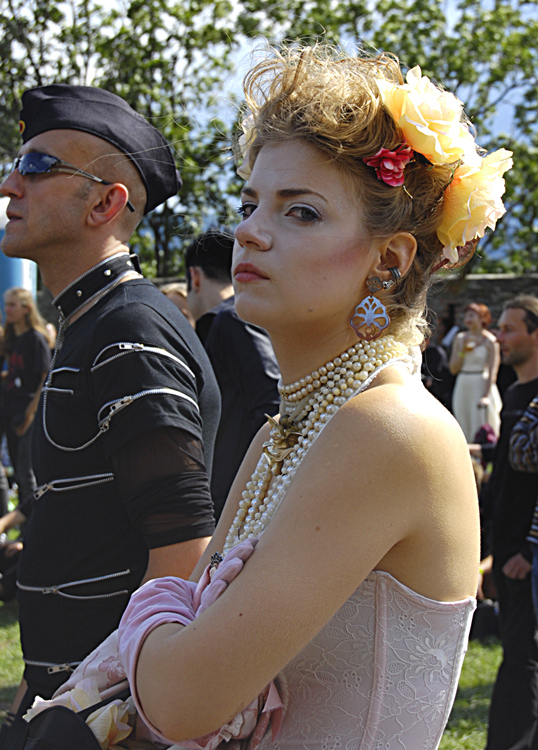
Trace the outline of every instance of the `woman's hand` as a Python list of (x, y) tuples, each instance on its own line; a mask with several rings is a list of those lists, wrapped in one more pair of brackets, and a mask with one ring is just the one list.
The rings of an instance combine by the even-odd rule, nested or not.
[(9, 559), (14, 556), (18, 552), (22, 551), (23, 547), (22, 543), (18, 541), (8, 541), (5, 546), (4, 551), (5, 557)]

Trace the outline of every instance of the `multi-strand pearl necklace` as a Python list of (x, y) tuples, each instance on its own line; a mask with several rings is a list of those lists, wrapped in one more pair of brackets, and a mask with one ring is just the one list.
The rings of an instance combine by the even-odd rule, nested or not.
[(308, 450), (329, 420), (347, 400), (368, 386), (379, 371), (396, 360), (403, 361), (410, 369), (412, 364), (407, 347), (389, 335), (372, 342), (360, 342), (306, 377), (286, 386), (280, 382), (281, 410), (279, 423), (270, 418), (271, 427), (269, 440), (264, 445), (264, 450), (256, 468), (242, 495), (238, 511), (227, 536), (224, 547), (224, 554), (239, 542), (259, 535), (267, 525), (281, 502), (296, 471)]

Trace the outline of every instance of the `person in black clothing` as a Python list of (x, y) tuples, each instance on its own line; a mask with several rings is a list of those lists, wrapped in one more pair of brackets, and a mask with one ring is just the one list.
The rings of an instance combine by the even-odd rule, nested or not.
[(517, 745), (519, 750), (529, 749), (532, 730), (538, 714), (538, 629), (532, 602), (531, 577), (531, 549), (527, 540), (538, 490), (538, 475), (516, 470), (509, 465), (509, 444), (512, 430), (538, 392), (538, 299), (530, 296), (521, 296), (507, 303), (499, 320), (498, 338), (504, 363), (513, 365), (519, 379), (507, 389), (504, 396), (499, 440), (494, 448), (471, 446), (471, 453), (489, 459), (488, 450), (493, 454), (493, 471), (482, 499), (483, 514), (491, 523), (492, 537), (493, 571), (498, 597), (503, 658), (496, 680), (490, 705), (487, 750), (507, 750)]
[(448, 366), (448, 357), (443, 347), (434, 343), (429, 337), (425, 341), (425, 347), (422, 353), (421, 378), (424, 386), (430, 392), (448, 409), (451, 410), (451, 399), (452, 395), (453, 379)]
[(210, 230), (194, 240), (187, 249), (186, 256), (189, 307), (196, 321), (196, 330), (204, 344), (215, 373), (221, 393), (222, 412), (216, 439), (211, 489), (216, 518), (218, 519), (233, 481), (248, 447), (256, 433), (266, 420), (266, 414), (273, 416), (279, 412), (279, 397), (277, 387), (280, 373), (269, 337), (264, 330), (241, 320), (235, 311), (231, 273), (232, 255), (234, 239), (231, 233)]
[(143, 279), (127, 244), (142, 216), (178, 192), (180, 183), (171, 149), (162, 134), (117, 96), (93, 87), (51, 85), (24, 92), (21, 116), (22, 148), (13, 170), (0, 189), (10, 199), (2, 248), (7, 256), (35, 259), (60, 315), (57, 344), (38, 409), (33, 450), (37, 487), (26, 532), (17, 581), (22, 645), (28, 689), (20, 707), (20, 716), (36, 694), (48, 699), (79, 663), (116, 628), (131, 593), (146, 579), (169, 575), (188, 577), (215, 527), (208, 479), (219, 412), (219, 392), (207, 357), (188, 321), (150, 281)]
[(11, 288), (4, 294), (5, 304), (6, 324), (2, 352), (7, 362), (7, 371), (4, 385), (3, 400), (3, 410), (4, 424), (10, 458), (18, 488), (19, 503), (23, 504), (32, 498), (35, 487), (35, 479), (32, 467), (31, 447), (33, 424), (41, 390), (50, 364), (51, 355), (45, 331), (45, 324), (38, 312), (30, 291), (23, 288)]
[[(0, 451), (2, 447), (3, 438), (5, 433), (3, 413), (3, 378), (5, 358), (3, 354), (3, 346), (4, 332), (1, 323), (2, 321), (0, 312)], [(2, 457), (0, 454), (0, 517), (8, 513), (9, 489), (9, 485), (4, 465), (2, 461)]]

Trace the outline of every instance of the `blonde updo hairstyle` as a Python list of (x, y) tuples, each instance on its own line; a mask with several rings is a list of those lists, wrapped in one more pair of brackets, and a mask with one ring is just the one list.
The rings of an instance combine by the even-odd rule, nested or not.
[(318, 45), (314, 47), (295, 46), (279, 51), (273, 50), (247, 74), (244, 84), (247, 105), (254, 117), (254, 129), (247, 156), (251, 168), (263, 146), (299, 139), (312, 144), (340, 169), (361, 202), (363, 218), (370, 236), (388, 237), (398, 232), (410, 232), (417, 240), (417, 253), (410, 271), (383, 299), (391, 318), (390, 330), (408, 343), (419, 343), (428, 327), (423, 317), (431, 272), (441, 259), (442, 246), (436, 234), (443, 208), (444, 192), (452, 177), (453, 169), (450, 165), (433, 166), (418, 156), (405, 167), (405, 187), (393, 187), (377, 179), (375, 169), (364, 164), (363, 159), (374, 155), (382, 148), (396, 150), (404, 141), (401, 130), (383, 105), (376, 80), (380, 77), (401, 85), (403, 79), (398, 60), (387, 53), (374, 57), (352, 57), (329, 46)]

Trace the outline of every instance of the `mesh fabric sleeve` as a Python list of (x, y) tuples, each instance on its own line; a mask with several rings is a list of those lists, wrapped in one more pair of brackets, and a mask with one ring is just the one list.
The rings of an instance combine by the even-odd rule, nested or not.
[(142, 533), (149, 549), (170, 545), (212, 535), (214, 528), (213, 508), (201, 442), (185, 431), (172, 427), (161, 427), (143, 432), (119, 448), (112, 456), (112, 462), (119, 492), (127, 512), (133, 523)]

